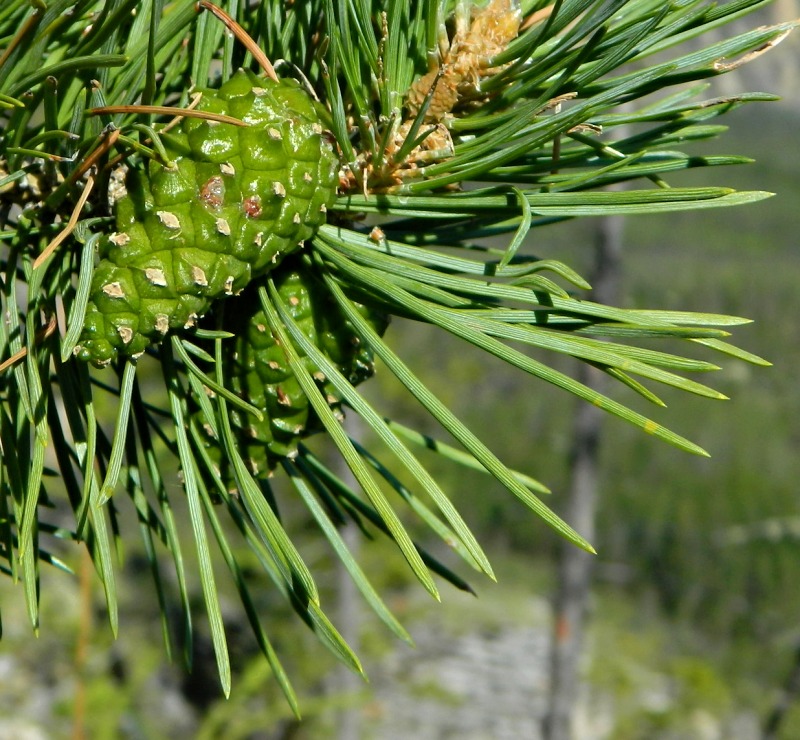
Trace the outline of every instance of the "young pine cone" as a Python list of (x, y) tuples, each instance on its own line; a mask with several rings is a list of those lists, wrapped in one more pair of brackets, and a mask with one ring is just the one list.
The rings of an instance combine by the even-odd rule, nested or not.
[[(263, 412), (264, 421), (236, 409), (231, 410), (231, 421), (239, 452), (253, 474), (269, 472), (282, 457), (293, 457), (302, 438), (323, 429), (322, 425), (290, 367), (283, 349), (273, 337), (255, 291), (249, 291), (227, 306), (225, 328), (237, 337), (226, 343), (225, 365), (229, 388)], [(374, 374), (373, 353), (355, 331), (331, 296), (309, 270), (293, 259), (279, 268), (275, 283), (281, 298), (304, 333), (354, 386)], [(210, 425), (204, 423), (202, 411), (197, 418), (205, 432), (207, 448), (211, 457), (219, 467), (223, 481), (229, 485), (233, 477), (228, 456), (223, 453)], [(341, 405), (341, 397), (332, 384), (309, 358), (304, 356), (304, 364), (315, 379), (331, 407), (337, 412)], [(378, 334), (382, 335), (388, 324), (387, 315), (361, 304), (356, 304), (360, 312)]]
[(82, 335), (75, 355), (102, 367), (118, 355), (137, 355), (172, 329), (190, 328), (210, 307), (215, 299), (240, 292), (253, 278), (266, 273), (313, 234), (326, 218), (326, 211), (335, 198), (339, 162), (330, 141), (324, 135), (318, 106), (294, 80), (272, 81), (241, 70), (217, 90), (204, 94), (197, 109), (234, 117), (249, 125), (243, 127), (190, 117), (183, 119), (179, 132), (161, 137), (172, 161), (168, 167), (152, 159), (142, 171), (132, 170), (126, 180), (127, 193), (116, 206), (117, 231), (101, 247), (101, 259), (95, 271)]

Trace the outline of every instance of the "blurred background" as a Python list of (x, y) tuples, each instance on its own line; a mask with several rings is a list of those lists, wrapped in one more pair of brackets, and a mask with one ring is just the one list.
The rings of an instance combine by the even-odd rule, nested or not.
[[(740, 108), (721, 121), (731, 128), (720, 140), (693, 145), (699, 153), (746, 154), (757, 162), (745, 167), (685, 173), (682, 182), (777, 192), (770, 200), (738, 209), (628, 219), (621, 228), (619, 304), (628, 307), (719, 312), (752, 318), (755, 323), (735, 329), (734, 343), (775, 363), (761, 369), (730, 358), (710, 382), (733, 400), (678, 398), (656, 418), (709, 450), (711, 459), (689, 457), (611, 418), (601, 420), (591, 483), (594, 493), (594, 558), (570, 708), (575, 737), (581, 740), (657, 738), (800, 738), (800, 393), (793, 368), (800, 367), (798, 211), (800, 196), (800, 42), (791, 37), (767, 56), (725, 77), (709, 95), (753, 90), (778, 92), (784, 100)], [(385, 542), (361, 542), (357, 533), (345, 533), (367, 572), (415, 640), (416, 648), (397, 642), (370, 613), (301, 510), (284, 512), (343, 632), (362, 658), (370, 683), (345, 673), (301, 626), (266, 582), (252, 589), (301, 700), (304, 723), (294, 721), (250, 635), (232, 588), (225, 613), (235, 671), (231, 700), (222, 699), (206, 625), (198, 618), (192, 674), (167, 661), (149, 567), (135, 544), (128, 544), (120, 568), (120, 640), (113, 641), (103, 611), (101, 589), (76, 549), (64, 553), (76, 576), (43, 569), (42, 634), (32, 643), (20, 586), (0, 579), (3, 621), (0, 648), (0, 739), (79, 738), (337, 738), (341, 739), (544, 738), (543, 721), (551, 710), (551, 646), (559, 608), (560, 543), (550, 531), (488, 477), (449, 466), (432, 455), (429, 463), (488, 552), (499, 584), (463, 572), (478, 597), (444, 587), (442, 604), (435, 604), (413, 580), (399, 554)], [(390, 328), (392, 339), (422, 378), (509, 464), (546, 482), (554, 492), (548, 503), (567, 516), (574, 491), (578, 401), (453, 344), (428, 328), (397, 321)], [(560, 259), (591, 279), (598, 233), (608, 233), (608, 224), (588, 219), (545, 227), (531, 234), (527, 249), (541, 257)], [(436, 433), (381, 372), (362, 390), (395, 418)], [(761, 13), (763, 23), (800, 17), (799, 0), (780, 0)], [(433, 543), (424, 543), (455, 568), (459, 565)], [(136, 543), (135, 522), (121, 523), (131, 529), (127, 543)], [(698, 345), (697, 357), (720, 360)], [(254, 561), (252, 579), (263, 580)], [(203, 597), (195, 583), (199, 615)]]

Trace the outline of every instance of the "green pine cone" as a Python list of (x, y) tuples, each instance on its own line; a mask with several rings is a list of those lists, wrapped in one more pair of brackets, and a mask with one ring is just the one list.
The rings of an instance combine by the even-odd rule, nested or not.
[[(250, 290), (228, 307), (226, 329), (238, 337), (227, 344), (225, 363), (231, 389), (264, 413), (263, 421), (238, 410), (231, 410), (231, 421), (240, 454), (254, 474), (267, 473), (284, 457), (293, 457), (302, 438), (322, 430), (322, 425), (289, 365), (284, 352), (271, 334), (256, 291)], [(304, 334), (332, 361), (343, 375), (354, 385), (368, 379), (375, 371), (372, 351), (362, 341), (331, 296), (308, 269), (295, 260), (279, 268), (276, 284), (281, 297)], [(228, 456), (224, 454), (210, 426), (204, 423), (202, 412), (198, 412), (197, 418), (206, 435), (206, 445), (212, 459), (218, 466), (223, 480), (228, 484), (234, 479)], [(321, 388), (330, 406), (337, 412), (340, 408), (342, 399), (332, 384), (309, 358), (304, 356), (304, 363)], [(388, 324), (388, 316), (362, 304), (355, 305), (374, 329), (382, 335)]]
[(338, 174), (338, 158), (325, 134), (317, 105), (295, 80), (272, 81), (240, 70), (217, 91), (207, 91), (197, 109), (230, 116), (249, 124), (245, 127), (185, 117), (178, 132), (161, 137), (172, 161), (168, 167), (152, 159), (144, 171), (131, 170), (126, 179), (127, 194), (116, 204), (117, 232), (109, 236), (101, 250), (101, 259), (93, 276), (89, 305), (76, 355), (101, 367), (119, 355), (137, 355), (172, 329), (189, 328), (208, 310), (215, 299), (240, 292), (253, 278), (266, 273), (313, 234), (324, 221), (335, 196)]

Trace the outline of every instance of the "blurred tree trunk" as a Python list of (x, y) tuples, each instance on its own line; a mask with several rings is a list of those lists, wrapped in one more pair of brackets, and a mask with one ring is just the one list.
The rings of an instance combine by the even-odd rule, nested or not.
[[(362, 619), (362, 611), (361, 596), (349, 573), (340, 559), (336, 557), (337, 626), (342, 636), (351, 648), (358, 654), (360, 646), (360, 630)], [(358, 740), (361, 736), (361, 716), (360, 707), (356, 705), (343, 708), (339, 714), (338, 740)], [(363, 686), (363, 680), (342, 664), (335, 670), (335, 684), (334, 693), (339, 694), (356, 694)], [(355, 524), (348, 522), (340, 532), (347, 547), (357, 560), (362, 537)], [(363, 439), (364, 421), (352, 412), (344, 423), (350, 436), (356, 439)], [(343, 458), (338, 457), (339, 475), (348, 485), (357, 489), (358, 484)]]
[[(782, 90), (788, 91), (796, 88), (798, 75), (797, 62), (797, 55), (800, 44), (795, 33), (786, 40), (793, 48), (789, 53), (784, 51), (776, 57), (775, 66), (775, 80), (771, 82), (769, 89)], [(796, 0), (778, 0), (771, 8), (771, 15), (770, 22), (777, 24), (800, 16), (800, 2)]]
[(764, 727), (763, 740), (777, 740), (781, 727), (793, 705), (800, 697), (800, 646), (798, 646), (795, 653), (794, 663), (779, 698), (767, 717)]
[[(571, 740), (580, 683), (580, 669), (594, 557), (563, 540), (560, 544), (557, 578), (558, 589), (554, 601), (554, 627), (550, 663), (550, 698), (548, 712), (543, 721), (543, 733), (546, 740)], [(566, 504), (561, 514), (576, 530), (590, 541), (594, 541), (596, 501), (598, 492), (599, 442), (604, 412), (589, 403), (582, 403), (577, 410), (574, 422), (570, 458), (570, 481)], [(593, 287), (592, 300), (617, 306), (619, 290), (623, 226), (623, 217), (606, 217), (599, 222), (595, 238), (595, 264), (589, 280)], [(602, 393), (606, 385), (606, 376), (600, 371), (582, 362), (578, 375), (579, 381)]]

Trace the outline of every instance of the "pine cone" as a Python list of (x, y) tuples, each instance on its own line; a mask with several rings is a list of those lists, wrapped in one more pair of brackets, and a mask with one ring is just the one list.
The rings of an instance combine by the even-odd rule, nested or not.
[(317, 105), (294, 80), (271, 81), (240, 70), (218, 90), (206, 93), (197, 108), (231, 116), (249, 124), (245, 127), (185, 117), (178, 133), (162, 136), (171, 162), (168, 167), (152, 159), (144, 171), (131, 170), (126, 181), (127, 194), (116, 205), (117, 230), (102, 247), (101, 260), (94, 273), (84, 330), (75, 354), (98, 365), (106, 365), (118, 354), (135, 356), (172, 329), (189, 328), (207, 311), (215, 299), (240, 292), (253, 278), (267, 272), (312, 235), (323, 222), (335, 195), (339, 160), (325, 135)]
[[(293, 457), (302, 438), (322, 430), (322, 425), (289, 365), (284, 351), (272, 336), (255, 290), (249, 290), (227, 307), (225, 328), (238, 337), (226, 345), (225, 367), (230, 371), (230, 388), (265, 414), (263, 422), (240, 410), (231, 410), (231, 419), (240, 454), (254, 474), (269, 472), (282, 457)], [(363, 382), (374, 374), (374, 359), (371, 350), (361, 339), (334, 300), (309, 269), (293, 259), (282, 266), (276, 279), (276, 287), (294, 319), (308, 338), (327, 356), (353, 385)], [(207, 449), (219, 467), (222, 478), (227, 484), (233, 479), (228, 456), (223, 453), (210, 425), (204, 423), (203, 413), (198, 411), (197, 418), (206, 434)], [(337, 412), (343, 401), (334, 386), (307, 356), (303, 363), (318, 383), (329, 404)], [(386, 315), (363, 304), (355, 305), (374, 329), (382, 335), (389, 323)]]

